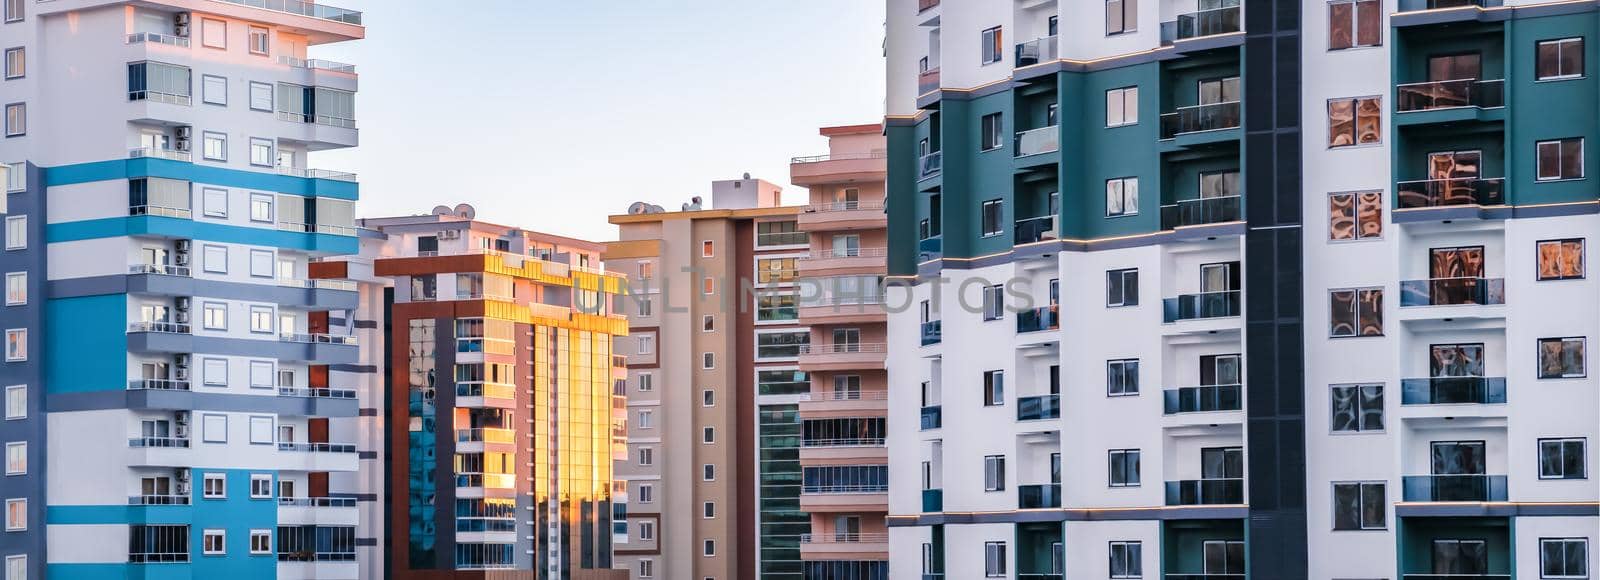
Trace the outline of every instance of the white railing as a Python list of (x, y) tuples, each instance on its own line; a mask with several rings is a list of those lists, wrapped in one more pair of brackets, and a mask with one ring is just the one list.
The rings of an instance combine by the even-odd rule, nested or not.
[(279, 396), (301, 398), (356, 399), (356, 394), (355, 390), (347, 389), (315, 388), (288, 386), (278, 386)]
[(347, 119), (324, 115), (310, 115), (287, 111), (279, 111), (278, 116), (280, 120), (292, 122), (314, 124), (351, 129), (356, 129), (356, 121), (352, 119)]
[(344, 226), (328, 224), (311, 224), (299, 222), (278, 221), (277, 230), (302, 233), (313, 233), (346, 236), (357, 236), (357, 229), (352, 226)]
[(837, 438), (815, 439), (802, 439), (802, 447), (866, 447), (881, 446), (885, 445), (885, 437), (859, 437), (857, 438)]
[(881, 210), (885, 208), (885, 203), (882, 201), (841, 201), (835, 202), (808, 205), (807, 211), (811, 213), (819, 213), (864, 210)]
[(802, 401), (813, 402), (836, 401), (877, 400), (887, 400), (889, 393), (885, 390), (865, 390), (863, 391), (831, 391), (802, 393), (799, 398)]
[(139, 506), (162, 505), (191, 505), (191, 497), (186, 495), (153, 495), (140, 495), (130, 496), (129, 501), (129, 505)]
[(191, 272), (189, 267), (183, 266), (177, 266), (162, 264), (137, 264), (129, 266), (129, 273), (135, 275), (144, 274), (148, 274), (181, 277), (191, 277)]
[(799, 345), (799, 355), (818, 354), (886, 353), (886, 347), (885, 343), (840, 343), (836, 344), (818, 344)]
[(356, 453), (356, 446), (353, 444), (279, 442), (278, 447), (279, 451), (320, 453)]
[(308, 1), (294, 0), (214, 0), (221, 2), (304, 16), (319, 19), (357, 25), (362, 25), (362, 12), (350, 10)]
[(320, 59), (301, 59), (285, 55), (278, 58), (279, 63), (296, 68), (324, 70), (335, 72), (351, 74), (355, 74), (356, 70), (355, 65)]
[(886, 248), (880, 247), (872, 248), (833, 248), (818, 250), (807, 256), (801, 256), (800, 259), (809, 260), (839, 258), (869, 258), (884, 257), (888, 254)]
[(192, 219), (192, 210), (188, 208), (177, 208), (161, 206), (145, 205), (141, 206), (130, 206), (129, 211), (129, 215), (134, 216), (154, 216), (169, 217), (181, 219)]
[(146, 90), (137, 90), (128, 92), (130, 101), (150, 101), (183, 106), (190, 106), (193, 98), (189, 95), (181, 95), (170, 93)]
[(882, 159), (887, 158), (887, 151), (873, 151), (865, 153), (829, 154), (825, 155), (805, 156), (795, 157), (791, 158), (791, 164), (798, 164), (815, 163), (840, 160), (859, 160)]
[(358, 344), (357, 336), (349, 335), (338, 335), (322, 333), (280, 333), (279, 338), (281, 342), (327, 344), (350, 345), (354, 345)]
[(356, 499), (345, 497), (305, 497), (301, 498), (287, 497), (280, 497), (278, 501), (280, 506), (304, 507), (321, 507), (352, 508), (356, 506)]
[(190, 38), (149, 32), (140, 32), (126, 35), (126, 44), (150, 43), (167, 45), (186, 48), (190, 46)]
[(806, 533), (800, 535), (800, 543), (805, 544), (832, 543), (886, 543), (888, 539), (888, 533), (839, 533)]
[(277, 166), (277, 172), (284, 175), (305, 178), (335, 180), (339, 181), (354, 182), (358, 181), (355, 173), (316, 169), (301, 168), (284, 166)]
[(140, 378), (136, 379), (130, 379), (128, 385), (128, 390), (163, 390), (172, 391), (177, 390), (186, 391), (190, 390), (190, 382), (167, 379), (155, 379)]
[(128, 332), (133, 333), (157, 333), (180, 334), (190, 334), (190, 325), (165, 322), (136, 322), (128, 324)]
[(130, 149), (129, 154), (129, 158), (156, 158), (184, 162), (192, 162), (192, 154), (187, 151), (181, 151), (169, 149), (145, 147)]
[(299, 288), (311, 288), (331, 290), (357, 291), (357, 283), (349, 280), (311, 279), (277, 278), (275, 283), (280, 286)]

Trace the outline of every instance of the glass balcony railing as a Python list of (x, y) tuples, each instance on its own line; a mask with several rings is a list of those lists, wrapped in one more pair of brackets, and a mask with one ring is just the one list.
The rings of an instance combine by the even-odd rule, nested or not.
[(138, 506), (165, 505), (191, 505), (191, 497), (187, 495), (137, 495), (129, 497), (129, 505)]
[(1512, 580), (1513, 576), (1509, 574), (1475, 573), (1457, 573), (1445, 574), (1423, 573), (1416, 574), (1406, 573), (1401, 576), (1402, 580)]
[(1208, 385), (1167, 389), (1163, 390), (1164, 402), (1164, 413), (1168, 415), (1185, 413), (1225, 411), (1236, 411), (1242, 409), (1242, 385), (1236, 384), (1227, 385)]
[(936, 236), (920, 240), (918, 245), (919, 259), (924, 261), (940, 257), (942, 254), (942, 237)]
[(926, 489), (922, 491), (922, 512), (943, 512), (942, 489)]
[(185, 380), (175, 380), (160, 378), (140, 378), (136, 379), (130, 379), (128, 383), (128, 390), (151, 390), (174, 391), (189, 391), (191, 386), (189, 381)]
[(1459, 178), (1431, 179), (1403, 181), (1396, 184), (1399, 205), (1401, 209), (1464, 205), (1503, 205), (1504, 178), (1491, 178), (1463, 177)]
[(343, 399), (356, 399), (356, 390), (350, 389), (316, 388), (288, 386), (278, 386), (279, 396), (287, 397), (310, 398)]
[(136, 322), (128, 324), (128, 333), (151, 333), (174, 334), (191, 334), (191, 327), (187, 324), (182, 324), (166, 322)]
[(919, 159), (920, 175), (924, 179), (940, 173), (942, 170), (942, 151), (937, 151), (924, 155)]
[(936, 320), (921, 323), (921, 345), (924, 346), (940, 343), (942, 339), (942, 321)]
[(1014, 227), (1015, 245), (1028, 244), (1048, 240), (1059, 239), (1056, 216), (1042, 216), (1019, 220), (1015, 222)]
[(1506, 404), (1506, 377), (1431, 377), (1429, 378), (1405, 378), (1401, 380), (1403, 405), (1466, 404)]
[(308, 1), (294, 0), (216, 0), (222, 2), (253, 7), (277, 12), (281, 12), (355, 25), (362, 25), (362, 12), (350, 10)]
[(135, 448), (191, 448), (191, 439), (184, 437), (135, 437), (129, 439), (129, 446)]
[(1412, 502), (1494, 501), (1507, 501), (1507, 475), (1467, 474), (1448, 474), (1446, 475), (1424, 475), (1402, 476), (1403, 501)]
[(1411, 83), (1397, 85), (1396, 112), (1410, 112), (1463, 107), (1491, 108), (1504, 106), (1504, 80), (1457, 79), (1453, 80)]
[(1017, 312), (1017, 333), (1024, 333), (1059, 330), (1059, 306), (1051, 305)]
[(937, 68), (931, 68), (926, 70), (921, 71), (918, 78), (919, 94), (925, 94), (933, 92), (940, 88), (940, 70)]
[(456, 389), (458, 397), (480, 397), (510, 399), (515, 398), (515, 387), (509, 384), (474, 382), (459, 382)]
[(1240, 127), (1241, 115), (1241, 105), (1239, 101), (1224, 102), (1181, 107), (1170, 113), (1161, 114), (1160, 118), (1161, 139), (1169, 139), (1184, 134), (1235, 128)]
[(126, 35), (126, 44), (141, 44), (146, 43), (166, 45), (183, 48), (188, 48), (190, 45), (190, 38), (151, 32), (139, 32)]
[(1166, 505), (1171, 506), (1202, 505), (1231, 505), (1244, 503), (1244, 480), (1240, 478), (1218, 478), (1209, 479), (1170, 481), (1165, 482), (1166, 490)]
[(1161, 227), (1168, 230), (1183, 227), (1237, 221), (1241, 219), (1241, 208), (1242, 196), (1236, 195), (1180, 200), (1175, 203), (1161, 206)]
[(457, 443), (475, 442), (503, 444), (515, 444), (515, 431), (511, 429), (497, 428), (473, 428), (471, 429), (456, 429)]
[(1503, 6), (1503, 0), (1399, 0), (1399, 12), (1442, 9), (1472, 6), (1483, 8)]
[(1015, 137), (1014, 144), (1015, 157), (1023, 157), (1052, 152), (1059, 150), (1059, 130), (1057, 126), (1048, 126), (1030, 130), (1018, 132)]
[(1171, 45), (1176, 41), (1215, 35), (1239, 32), (1241, 28), (1241, 8), (1237, 6), (1228, 6), (1178, 15), (1176, 20), (1161, 23), (1161, 41), (1163, 45)]
[(1237, 290), (1180, 295), (1174, 298), (1163, 299), (1163, 318), (1165, 323), (1172, 323), (1187, 320), (1240, 316), (1242, 312), (1242, 292)]
[(1061, 507), (1061, 487), (1057, 482), (1051, 484), (1023, 485), (1018, 487), (1018, 509), (1024, 509), (1057, 508)]
[(942, 428), (942, 407), (939, 405), (921, 407), (920, 430), (927, 430)]
[(1058, 36), (1049, 36), (1018, 44), (1015, 48), (1015, 67), (1023, 67), (1056, 60), (1058, 56)]
[(1019, 397), (1017, 401), (1017, 420), (1022, 421), (1052, 419), (1060, 418), (1060, 397), (1056, 394), (1043, 395), (1026, 397)]
[(500, 473), (456, 473), (456, 487), (473, 488), (513, 489), (515, 485), (515, 475)]
[(1162, 580), (1245, 580), (1246, 576), (1244, 573), (1169, 573), (1164, 576)]
[(1505, 303), (1505, 286), (1503, 278), (1494, 278), (1458, 277), (1415, 280), (1404, 280), (1400, 283), (1402, 307), (1451, 305), (1496, 305)]
[(129, 150), (129, 158), (135, 159), (144, 158), (154, 158), (182, 162), (192, 162), (192, 154), (188, 151), (184, 151), (165, 148), (147, 147), (140, 148), (134, 148)]

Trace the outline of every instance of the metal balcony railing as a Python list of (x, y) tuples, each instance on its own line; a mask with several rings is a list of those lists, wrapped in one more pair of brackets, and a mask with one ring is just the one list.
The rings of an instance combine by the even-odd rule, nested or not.
[(1217, 478), (1211, 479), (1166, 481), (1166, 505), (1171, 506), (1234, 504), (1244, 504), (1244, 478)]
[(192, 500), (190, 496), (184, 495), (135, 495), (129, 497), (129, 505), (136, 506), (171, 505), (190, 505)]
[(1160, 118), (1161, 139), (1169, 139), (1185, 134), (1236, 128), (1240, 126), (1241, 116), (1241, 103), (1237, 101), (1224, 102), (1198, 105), (1177, 108), (1174, 112), (1162, 114)]
[(815, 344), (799, 345), (798, 351), (799, 355), (855, 354), (860, 353), (873, 354), (886, 352), (886, 345), (882, 343), (834, 343), (832, 344)]
[(189, 267), (183, 266), (176, 266), (164, 264), (134, 264), (129, 266), (129, 274), (134, 275), (158, 275), (178, 277), (191, 277), (191, 271)]
[(1420, 475), (1402, 476), (1403, 501), (1412, 502), (1507, 501), (1507, 475), (1467, 474), (1447, 474), (1445, 475)]
[(921, 407), (920, 426), (921, 430), (937, 429), (942, 427), (942, 406), (938, 405)]
[(1241, 219), (1242, 196), (1235, 194), (1234, 195), (1180, 200), (1174, 203), (1161, 206), (1161, 227), (1168, 230), (1183, 227), (1237, 221)]
[(1401, 307), (1453, 305), (1496, 305), (1505, 303), (1505, 284), (1503, 278), (1456, 277), (1415, 280), (1401, 280)]
[(300, 498), (286, 497), (281, 497), (277, 500), (280, 506), (325, 508), (351, 508), (356, 507), (356, 499), (340, 497), (304, 497)]
[(859, 160), (882, 159), (887, 158), (887, 151), (881, 150), (870, 151), (872, 152), (860, 153), (828, 154), (823, 155), (801, 156), (791, 157), (791, 164), (805, 164), (844, 160)]
[(1014, 141), (1014, 153), (1016, 157), (1022, 157), (1058, 151), (1060, 134), (1058, 126), (1048, 126), (1016, 133)]
[(858, 401), (887, 400), (889, 394), (884, 390), (850, 390), (833, 390), (803, 393), (799, 396), (802, 401), (818, 402), (837, 401)]
[(886, 483), (854, 483), (850, 484), (836, 483), (814, 483), (812, 484), (803, 484), (801, 492), (807, 494), (867, 494), (884, 493), (888, 491)]
[(837, 532), (816, 534), (812, 533), (800, 534), (800, 544), (850, 543), (884, 543), (888, 541), (888, 533), (849, 533)]
[(1049, 36), (1018, 44), (1015, 48), (1015, 67), (1023, 67), (1056, 60), (1058, 56), (1058, 36)]
[(1208, 385), (1167, 389), (1163, 390), (1164, 404), (1164, 413), (1168, 415), (1199, 412), (1236, 411), (1242, 409), (1242, 385), (1236, 384), (1227, 385)]
[(191, 327), (187, 324), (181, 324), (166, 322), (136, 322), (128, 324), (128, 333), (154, 333), (177, 334), (191, 334)]
[(146, 147), (129, 149), (129, 158), (135, 159), (142, 158), (155, 158), (183, 162), (192, 162), (192, 156), (191, 152), (162, 148)]
[(190, 391), (190, 381), (184, 380), (161, 379), (147, 378), (137, 378), (129, 380), (127, 390), (152, 390), (175, 391)]
[(854, 447), (883, 446), (885, 443), (885, 437), (857, 437), (853, 438), (804, 438), (801, 443), (802, 447)]
[(884, 201), (839, 201), (819, 204), (813, 204), (807, 207), (806, 211), (809, 213), (822, 213), (867, 210), (877, 211), (883, 210), (886, 206)]
[(356, 399), (356, 391), (351, 389), (314, 388), (289, 386), (278, 386), (279, 396), (303, 398), (350, 399)]
[(1444, 9), (1470, 6), (1482, 8), (1498, 7), (1503, 5), (1503, 0), (1400, 0), (1397, 12)]
[(1023, 333), (1058, 330), (1060, 328), (1057, 304), (1042, 307), (1020, 311), (1016, 315), (1018, 333)]
[(1022, 421), (1052, 419), (1060, 418), (1060, 396), (1056, 394), (1037, 395), (1017, 398), (1017, 420)]
[(180, 219), (192, 219), (192, 210), (188, 208), (177, 208), (161, 206), (147, 205), (138, 205), (129, 207), (129, 216), (151, 216), (168, 217)]
[(299, 15), (319, 19), (356, 25), (362, 25), (362, 12), (350, 10), (308, 1), (292, 0), (213, 0), (227, 3), (252, 7), (273, 11)]
[(924, 179), (940, 173), (942, 170), (942, 151), (937, 151), (924, 155), (919, 159), (920, 175)]
[(276, 168), (278, 174), (311, 179), (324, 179), (336, 181), (353, 182), (357, 182), (357, 176), (355, 173), (316, 169), (301, 168), (281, 165)]
[(188, 106), (192, 104), (192, 99), (191, 95), (186, 95), (140, 89), (142, 90), (129, 90), (128, 95), (128, 101), (145, 101), (162, 103), (183, 106)]
[(921, 345), (926, 346), (942, 342), (942, 321), (938, 320), (934, 320), (921, 323)]
[(129, 446), (135, 448), (188, 448), (192, 445), (190, 438), (170, 437), (135, 437), (129, 439)]
[(816, 250), (806, 256), (800, 256), (804, 260), (812, 260), (846, 258), (871, 258), (886, 257), (887, 249), (883, 247), (845, 247), (843, 248), (833, 248)]
[(926, 94), (940, 89), (940, 70), (937, 68), (930, 68), (919, 73), (918, 82), (919, 90), (919, 94)]
[(283, 342), (327, 344), (344, 345), (358, 345), (358, 337), (351, 335), (339, 335), (323, 333), (301, 333), (285, 332), (279, 334), (279, 340)]
[(1237, 6), (1228, 6), (1178, 15), (1176, 20), (1161, 23), (1161, 44), (1170, 45), (1176, 41), (1215, 35), (1239, 32), (1241, 28), (1241, 8)]
[(1242, 312), (1242, 293), (1238, 290), (1181, 295), (1177, 297), (1163, 299), (1163, 318), (1165, 323), (1199, 319), (1241, 316)]
[(356, 446), (352, 444), (318, 443), (279, 442), (278, 447), (279, 451), (313, 453), (356, 453)]
[(137, 44), (146, 43), (166, 45), (183, 48), (188, 48), (190, 45), (190, 38), (150, 32), (139, 32), (126, 35), (126, 44)]
[(1478, 205), (1483, 206), (1504, 204), (1504, 178), (1491, 178), (1464, 177), (1456, 178), (1431, 179), (1402, 181), (1396, 184), (1399, 207), (1405, 209), (1462, 205)]
[(1057, 508), (1061, 507), (1061, 486), (1057, 483), (1049, 484), (1025, 485), (1018, 486), (1018, 509), (1024, 509)]
[(1056, 216), (1042, 216), (1017, 220), (1014, 225), (1014, 241), (1017, 245), (1035, 243), (1041, 241), (1059, 239)]
[(285, 55), (279, 57), (278, 62), (285, 65), (296, 68), (324, 70), (335, 72), (351, 74), (355, 74), (356, 70), (355, 65), (320, 59), (301, 59)]
[(1464, 377), (1402, 378), (1402, 405), (1467, 404), (1506, 404), (1506, 377), (1496, 377), (1462, 376)]
[(1453, 80), (1422, 82), (1396, 85), (1397, 97), (1396, 112), (1410, 112), (1463, 107), (1493, 108), (1504, 106), (1504, 80), (1457, 79)]

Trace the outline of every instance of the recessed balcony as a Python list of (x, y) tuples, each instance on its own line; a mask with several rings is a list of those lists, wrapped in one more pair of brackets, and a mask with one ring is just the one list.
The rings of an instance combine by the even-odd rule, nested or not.
[(1219, 478), (1209, 479), (1170, 481), (1165, 482), (1166, 505), (1171, 506), (1215, 505), (1236, 505), (1244, 503), (1244, 480), (1240, 478)]
[(942, 321), (937, 320), (920, 323), (920, 338), (921, 346), (928, 346), (942, 342)]
[(1051, 305), (1022, 311), (1016, 313), (1017, 327), (1017, 333), (1022, 334), (1036, 332), (1054, 331), (1060, 329), (1059, 312), (1059, 305)]
[(1401, 380), (1403, 405), (1489, 404), (1506, 404), (1506, 377), (1461, 376), (1455, 377), (1406, 378)]
[(939, 512), (943, 511), (943, 496), (942, 489), (924, 489), (921, 493), (922, 512), (927, 513)]
[(828, 275), (842, 275), (852, 273), (873, 273), (869, 271), (856, 271), (860, 270), (881, 270), (886, 264), (887, 249), (882, 247), (840, 247), (816, 250), (798, 260), (800, 271), (805, 275), (819, 276)]
[(942, 173), (942, 151), (935, 151), (919, 157), (919, 175), (921, 179), (926, 179)]
[(1163, 393), (1164, 411), (1165, 415), (1227, 411), (1238, 411), (1242, 409), (1242, 385), (1236, 384), (1227, 385), (1206, 385), (1165, 389)]
[(1178, 41), (1241, 32), (1241, 7), (1236, 5), (1204, 10), (1178, 15), (1176, 20), (1161, 23), (1161, 45), (1171, 45)]
[(1019, 68), (1056, 60), (1058, 56), (1058, 36), (1048, 36), (1015, 45), (1015, 67)]
[(143, 159), (148, 158), (168, 160), (187, 163), (192, 162), (192, 152), (164, 148), (146, 147), (129, 149), (129, 159)]
[(1061, 487), (1059, 483), (1023, 485), (1018, 487), (1018, 509), (1037, 509), (1058, 508), (1062, 506)]
[(800, 402), (799, 407), (802, 418), (838, 417), (845, 416), (881, 416), (887, 408), (888, 391), (880, 389), (871, 390), (832, 390), (808, 392), (799, 395)]
[[(1435, 122), (1451, 122), (1467, 120), (1503, 120), (1503, 115), (1481, 115), (1484, 109), (1498, 109), (1505, 106), (1504, 91), (1505, 79), (1481, 80), (1476, 78), (1400, 84), (1396, 86), (1397, 99), (1395, 107), (1397, 124), (1408, 125)], [(1439, 114), (1421, 114), (1427, 112), (1439, 112)]]
[(180, 334), (185, 335), (191, 334), (191, 325), (165, 322), (135, 322), (128, 325), (128, 333)]
[(1178, 108), (1172, 112), (1161, 114), (1160, 119), (1161, 139), (1172, 139), (1186, 135), (1239, 128), (1241, 121), (1241, 103), (1237, 101), (1224, 102), (1196, 105)]
[(129, 497), (128, 505), (133, 506), (158, 506), (191, 505), (192, 501), (191, 497), (187, 495), (137, 495)]
[(1016, 245), (1022, 245), (1058, 239), (1059, 235), (1056, 216), (1041, 216), (1017, 220), (1014, 225), (1014, 241)]
[(1239, 317), (1242, 313), (1242, 292), (1238, 290), (1231, 290), (1180, 295), (1176, 297), (1163, 299), (1163, 322), (1169, 324), (1182, 321), (1232, 317)]
[(183, 208), (149, 205), (130, 205), (128, 215), (133, 216), (147, 216), (168, 217), (178, 219), (192, 219), (192, 210), (188, 208)]
[(791, 183), (805, 187), (821, 184), (846, 182), (860, 180), (882, 180), (882, 174), (887, 171), (887, 152), (882, 149), (868, 152), (846, 153), (799, 157), (792, 158), (790, 162)]
[(1019, 132), (1014, 137), (1014, 155), (1020, 158), (1059, 151), (1060, 133), (1058, 126), (1048, 126)]
[(1161, 227), (1165, 230), (1171, 230), (1176, 228), (1239, 221), (1241, 217), (1242, 196), (1238, 195), (1225, 196), (1180, 200), (1174, 203), (1161, 206)]
[(1507, 501), (1507, 475), (1469, 474), (1437, 474), (1435, 475), (1410, 475), (1402, 477), (1403, 501), (1410, 502), (1474, 502)]
[(359, 515), (355, 498), (343, 497), (279, 497), (278, 502), (278, 524), (283, 525), (358, 525)]
[(1504, 204), (1504, 178), (1460, 177), (1462, 178), (1448, 178), (1401, 181), (1396, 184), (1399, 209), (1407, 209), (1469, 205), (1486, 206)]
[(883, 369), (886, 357), (886, 345), (882, 343), (837, 343), (835, 344), (818, 344), (800, 345), (799, 350), (799, 363), (803, 371), (829, 371), (863, 369)]
[(920, 430), (927, 430), (938, 429), (942, 427), (942, 406), (938, 405), (921, 407), (920, 420)]
[(308, 17), (317, 19), (354, 25), (362, 25), (363, 21), (361, 12), (303, 0), (213, 0), (216, 1)]
[(873, 558), (886, 559), (888, 554), (888, 533), (845, 533), (810, 533), (802, 534), (799, 539), (802, 560), (831, 560)]
[(129, 45), (142, 44), (162, 45), (180, 48), (188, 48), (192, 45), (190, 39), (186, 37), (150, 32), (139, 32), (126, 35), (125, 43)]
[(456, 406), (468, 408), (512, 408), (516, 406), (515, 394), (516, 390), (515, 386), (510, 384), (478, 382), (457, 382), (456, 387)]
[(1465, 305), (1505, 305), (1505, 284), (1502, 278), (1454, 277), (1416, 280), (1404, 280), (1400, 283), (1402, 307)]
[(1056, 419), (1060, 418), (1060, 396), (1056, 393), (1036, 396), (1022, 397), (1017, 398), (1017, 421), (1025, 421)]
[(939, 68), (935, 67), (923, 70), (919, 73), (918, 82), (919, 94), (927, 94), (936, 91), (940, 88), (940, 72)]
[(129, 380), (127, 389), (131, 391), (155, 390), (162, 391), (189, 391), (191, 387), (190, 381), (159, 378), (137, 378)]

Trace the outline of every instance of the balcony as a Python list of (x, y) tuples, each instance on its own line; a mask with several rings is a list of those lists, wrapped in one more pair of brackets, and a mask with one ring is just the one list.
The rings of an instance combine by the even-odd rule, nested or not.
[(127, 390), (131, 391), (142, 390), (183, 391), (190, 391), (190, 382), (186, 380), (157, 379), (147, 378), (129, 379)]
[(1016, 245), (1022, 245), (1058, 239), (1059, 235), (1056, 216), (1041, 216), (1016, 221), (1014, 225), (1014, 241)]
[(806, 232), (819, 231), (843, 231), (885, 228), (887, 221), (885, 211), (886, 203), (882, 200), (860, 200), (813, 204), (798, 216), (797, 220), (799, 229)]
[(157, 103), (181, 106), (190, 106), (192, 103), (192, 96), (190, 95), (140, 89), (138, 90), (129, 90), (127, 99), (131, 102), (142, 101), (148, 103)]
[(510, 384), (475, 382), (458, 382), (456, 386), (457, 406), (468, 408), (510, 408), (515, 406), (515, 400), (516, 388)]
[(1509, 574), (1469, 573), (1461, 573), (1439, 574), (1425, 573), (1417, 574), (1407, 573), (1402, 575), (1402, 580), (1512, 580), (1513, 576)]
[(872, 390), (831, 390), (808, 392), (800, 394), (799, 410), (802, 418), (816, 417), (865, 416), (879, 416), (886, 410), (888, 394), (885, 390), (876, 389)]
[(942, 406), (937, 405), (925, 406), (921, 408), (920, 423), (920, 429), (925, 430), (938, 429), (942, 427)]
[(1161, 206), (1161, 226), (1165, 231), (1177, 228), (1239, 221), (1241, 217), (1242, 196), (1238, 195), (1179, 200), (1175, 203)]
[(942, 340), (942, 321), (938, 320), (923, 322), (920, 328), (921, 346), (927, 346), (940, 343)]
[(276, 169), (279, 174), (309, 179), (323, 179), (353, 183), (358, 181), (355, 173), (316, 169), (301, 168), (286, 166), (278, 166)]
[(1208, 385), (1167, 389), (1163, 390), (1164, 414), (1171, 415), (1186, 413), (1229, 411), (1238, 411), (1242, 409), (1242, 385), (1231, 384), (1229, 385)]
[(1022, 397), (1017, 398), (1017, 421), (1024, 421), (1054, 419), (1060, 418), (1060, 397), (1056, 393), (1036, 396)]
[(355, 498), (343, 497), (305, 497), (301, 498), (279, 497), (277, 519), (280, 525), (356, 525), (360, 522)]
[(1057, 304), (1021, 311), (1016, 314), (1017, 330), (1019, 334), (1035, 332), (1059, 330), (1059, 317)]
[(352, 444), (316, 443), (307, 443), (279, 442), (278, 447), (279, 451), (286, 452), (311, 453), (329, 453), (352, 454), (356, 453), (356, 446)]
[(129, 497), (128, 505), (133, 506), (191, 505), (192, 500), (190, 496), (186, 495), (136, 495)]
[(299, 233), (334, 235), (355, 237), (358, 233), (355, 227), (331, 224), (315, 224), (298, 222), (278, 221), (277, 230)]
[(150, 216), (167, 217), (179, 219), (192, 219), (192, 210), (188, 208), (177, 208), (161, 206), (145, 205), (130, 206), (128, 216)]
[(787, 246), (800, 246), (808, 244), (809, 238), (807, 233), (799, 231), (779, 231), (775, 232), (762, 232), (757, 234), (756, 241), (756, 246), (761, 248)]
[(340, 335), (324, 333), (280, 333), (279, 340), (283, 342), (314, 344), (348, 345), (353, 346), (358, 344), (357, 336), (350, 335)]
[(1460, 277), (1414, 280), (1401, 280), (1401, 307), (1461, 305), (1501, 305), (1505, 303), (1505, 286), (1503, 278), (1493, 278)]
[(943, 512), (943, 498), (942, 489), (925, 489), (921, 491), (922, 503), (922, 512), (926, 513)]
[(1451, 474), (1449, 475), (1411, 475), (1402, 477), (1403, 501), (1410, 502), (1474, 502), (1507, 501), (1507, 475), (1463, 474)]
[(480, 489), (490, 489), (511, 490), (515, 488), (516, 478), (514, 474), (502, 473), (462, 472), (455, 474), (455, 484), (456, 488)]
[[(817, 249), (797, 260), (799, 268), (803, 275), (819, 275), (823, 271), (851, 269), (883, 269), (886, 264), (887, 249), (883, 247), (843, 247), (839, 248)], [(834, 272), (839, 275), (853, 272)], [(873, 273), (871, 272), (854, 272), (858, 273)]]
[(1244, 480), (1239, 478), (1207, 479), (1171, 481), (1165, 482), (1166, 505), (1171, 506), (1215, 505), (1236, 505), (1244, 503)]
[(1180, 41), (1209, 36), (1241, 32), (1241, 6), (1228, 6), (1178, 15), (1176, 20), (1161, 23), (1161, 45), (1168, 46)]
[(1504, 80), (1457, 79), (1453, 80), (1401, 84), (1396, 86), (1397, 96), (1396, 113), (1405, 113), (1464, 107), (1493, 108), (1505, 106), (1504, 95)]
[(131, 451), (128, 466), (188, 467), (195, 461), (191, 455), (191, 439), (184, 437), (134, 437), (129, 439), (128, 445)]
[(942, 257), (942, 236), (935, 236), (919, 240), (918, 245), (919, 260), (925, 261), (935, 259)]
[(1058, 126), (1048, 126), (1019, 132), (1014, 136), (1014, 155), (1019, 158), (1059, 151), (1059, 142), (1060, 132)]
[(886, 559), (888, 554), (888, 533), (825, 533), (819, 534), (809, 533), (800, 535), (799, 541), (802, 560), (812, 560), (865, 559), (869, 558)]
[(840, 343), (838, 344), (820, 344), (800, 345), (799, 350), (799, 362), (802, 371), (823, 371), (869, 369), (883, 369), (886, 356), (886, 345), (882, 343)]
[(352, 400), (356, 398), (356, 391), (351, 389), (314, 388), (287, 386), (279, 386), (278, 391), (279, 396), (285, 397), (306, 398), (347, 399)]
[(129, 150), (129, 159), (135, 159), (148, 158), (163, 159), (185, 163), (192, 162), (192, 154), (189, 152), (163, 148), (143, 147), (145, 148), (135, 148)]
[(1062, 507), (1061, 486), (1057, 483), (1050, 484), (1022, 485), (1018, 487), (1018, 509), (1034, 509), (1057, 508)]
[(1181, 135), (1238, 128), (1241, 120), (1241, 109), (1239, 100), (1226, 102), (1180, 107), (1170, 113), (1165, 113), (1160, 116), (1161, 139), (1173, 139)]
[(1398, 7), (1398, 12), (1406, 12), (1426, 10), (1436, 10), (1463, 7), (1469, 7), (1485, 8), (1503, 6), (1503, 0), (1400, 0)]
[(1015, 67), (1019, 68), (1056, 60), (1058, 56), (1058, 36), (1049, 36), (1018, 44), (1015, 47)]
[(125, 43), (129, 45), (140, 44), (156, 44), (184, 48), (190, 48), (190, 38), (150, 32), (140, 32), (127, 35)]
[(278, 63), (295, 68), (328, 71), (353, 75), (357, 72), (355, 65), (320, 59), (301, 59), (284, 55), (279, 57)]
[(191, 333), (191, 327), (187, 324), (180, 324), (164, 322), (136, 322), (128, 324), (128, 333), (182, 334), (186, 335)]
[(1401, 380), (1403, 405), (1481, 404), (1506, 404), (1506, 377), (1431, 377), (1429, 378), (1405, 378)]
[(924, 155), (919, 158), (919, 175), (921, 179), (926, 179), (941, 173), (942, 171), (942, 151), (936, 151), (931, 153)]
[(1399, 208), (1404, 209), (1474, 205), (1480, 206), (1503, 205), (1504, 178), (1487, 178), (1465, 177), (1461, 178), (1431, 179), (1403, 181), (1396, 184)]
[(1246, 580), (1246, 575), (1242, 573), (1197, 573), (1193, 574), (1181, 573), (1171, 573), (1164, 576), (1164, 580)]
[(459, 429), (455, 430), (457, 443), (482, 443), (505, 444), (514, 444), (516, 437), (514, 430), (501, 428), (474, 428), (470, 429)]
[(923, 95), (937, 91), (940, 87), (940, 70), (937, 68), (930, 68), (919, 73), (918, 82), (919, 94)]
[(802, 186), (850, 181), (856, 179), (882, 179), (881, 174), (887, 171), (887, 152), (882, 149), (866, 152), (833, 154), (790, 158), (791, 183)]
[(362, 12), (350, 10), (307, 1), (295, 0), (213, 0), (216, 1), (302, 16), (354, 25), (362, 25)]
[(1163, 299), (1163, 321), (1169, 324), (1181, 321), (1241, 316), (1242, 312), (1242, 292), (1237, 290), (1180, 295), (1176, 297)]

